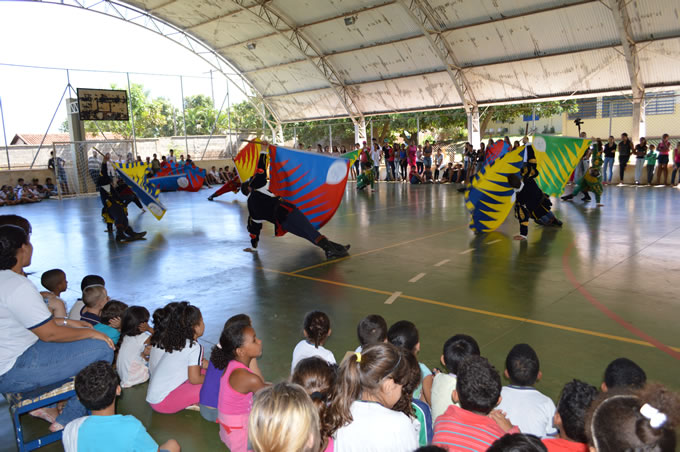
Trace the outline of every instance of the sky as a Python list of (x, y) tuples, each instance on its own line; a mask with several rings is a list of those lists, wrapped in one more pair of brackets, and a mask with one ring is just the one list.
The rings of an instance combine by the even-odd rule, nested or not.
[[(179, 74), (183, 76), (184, 95), (205, 94), (211, 96), (210, 70), (214, 68), (197, 56), (170, 40), (138, 26), (100, 14), (65, 6), (35, 2), (0, 1), (0, 44), (0, 93), (8, 142), (17, 133), (45, 133), (52, 117), (57, 112), (49, 132), (56, 132), (66, 117), (66, 105), (58, 103), (67, 85), (66, 70), (38, 69), (9, 66), (18, 65), (58, 68), (68, 68), (71, 85), (75, 88), (108, 88), (112, 82), (123, 88), (127, 86), (126, 72), (130, 72), (130, 82), (143, 84), (152, 97), (167, 97), (178, 107), (182, 106)], [(226, 79), (222, 75), (213, 73), (213, 86), (217, 108), (222, 104), (226, 93)], [(246, 99), (234, 86), (230, 84), (230, 102), (234, 104)], [(92, 71), (112, 71), (120, 73)]]

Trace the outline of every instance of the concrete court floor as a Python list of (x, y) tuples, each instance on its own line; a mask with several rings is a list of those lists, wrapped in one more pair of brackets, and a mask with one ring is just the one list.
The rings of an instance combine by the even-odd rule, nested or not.
[[(260, 366), (268, 380), (277, 381), (288, 375), (293, 346), (301, 339), (301, 321), (308, 310), (321, 309), (330, 315), (333, 333), (327, 344), (339, 361), (346, 351), (356, 348), (356, 323), (370, 312), (383, 315), (389, 323), (409, 318), (419, 327), (421, 339), (420, 361), (438, 367), (443, 342), (454, 333), (468, 333), (477, 339), (484, 354), (502, 371), (506, 353), (515, 343), (529, 342), (538, 352), (544, 377), (537, 387), (555, 399), (565, 382), (578, 378), (599, 386), (605, 366), (615, 357), (628, 356), (646, 369), (649, 378), (680, 390), (680, 341), (676, 326), (680, 313), (675, 274), (680, 268), (680, 192), (668, 187), (605, 187), (604, 207), (555, 201), (554, 212), (565, 222), (563, 229), (544, 229), (531, 224), (528, 243), (513, 242), (519, 226), (511, 216), (499, 231), (478, 237), (470, 232), (462, 194), (449, 185), (419, 186), (381, 182), (373, 193), (357, 193), (350, 181), (341, 207), (323, 232), (335, 241), (352, 244), (350, 259), (327, 262), (319, 249), (291, 235), (274, 239), (272, 226), (265, 226), (258, 254), (243, 252), (247, 245), (245, 198), (228, 194), (211, 203), (206, 200), (211, 191), (169, 193), (161, 195), (169, 210), (161, 222), (131, 206), (129, 215), (136, 229), (148, 230), (148, 240), (120, 245), (109, 239), (99, 215), (100, 206), (98, 197), (57, 201), (0, 209), (0, 214), (16, 213), (27, 217), (33, 224), (34, 253), (31, 278), (38, 286), (40, 273), (55, 266), (65, 270), (71, 287), (64, 297), (69, 305), (79, 296), (80, 279), (89, 272), (103, 275), (112, 298), (154, 309), (172, 300), (188, 300), (201, 308), (207, 328), (201, 341), (208, 355), (227, 317), (242, 311), (250, 315), (265, 347)], [(118, 412), (135, 414), (160, 443), (171, 436), (179, 440), (185, 451), (226, 450), (217, 436), (217, 426), (204, 422), (196, 412), (185, 411), (176, 415), (153, 414), (144, 400), (146, 386), (124, 390)], [(10, 418), (4, 402), (0, 406), (0, 450), (15, 450)], [(45, 428), (45, 422), (28, 420), (27, 429)]]

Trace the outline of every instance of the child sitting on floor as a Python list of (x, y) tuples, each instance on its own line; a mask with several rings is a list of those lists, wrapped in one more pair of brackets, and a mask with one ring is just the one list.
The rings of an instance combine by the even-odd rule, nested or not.
[(150, 452), (163, 451), (176, 452), (180, 451), (180, 446), (174, 439), (170, 439), (159, 447), (140, 421), (131, 415), (117, 415), (115, 407), (116, 396), (120, 395), (121, 390), (118, 376), (110, 364), (104, 361), (99, 361), (89, 365), (80, 371), (75, 379), (75, 390), (79, 400), (92, 414), (74, 420), (67, 424), (63, 432), (62, 441), (66, 452), (139, 452), (143, 451)]
[(677, 444), (676, 431), (680, 423), (680, 396), (660, 385), (648, 385), (642, 390), (633, 391), (624, 389), (617, 391), (603, 393), (593, 404), (586, 419), (586, 431), (589, 441), (590, 450), (594, 452), (635, 451), (675, 452)]
[(507, 413), (507, 417), (513, 424), (518, 426), (522, 433), (531, 434), (544, 438), (557, 433), (553, 426), (553, 420), (556, 410), (554, 403), (551, 399), (533, 387), (542, 377), (539, 360), (537, 355), (533, 348), (526, 344), (517, 344), (511, 349), (506, 358), (506, 364), (505, 376), (509, 379), (511, 384), (503, 387), (501, 394), (502, 400), (497, 408)]
[(447, 410), (450, 405), (454, 404), (453, 398), (453, 394), (456, 389), (457, 374), (459, 366), (463, 359), (472, 355), (480, 356), (480, 350), (478, 345), (474, 338), (463, 334), (459, 334), (453, 336), (446, 341), (443, 347), (443, 353), (440, 359), (447, 372), (440, 372), (435, 375), (432, 383), (431, 392), (431, 396), (432, 418), (435, 420)]
[(88, 323), (94, 326), (101, 323), (100, 314), (104, 306), (110, 299), (106, 290), (103, 286), (97, 286), (90, 286), (83, 291), (83, 300), (84, 306), (80, 312), (80, 320)]
[(255, 331), (250, 324), (250, 318), (235, 321), (224, 329), (220, 337), (220, 345), (228, 364), (220, 380), (218, 403), (218, 422), (220, 426), (220, 438), (227, 446), (231, 452), (246, 452), (248, 448), (248, 419), (252, 405), (253, 394), (266, 386), (263, 377), (249, 368), (253, 360), (261, 356), (262, 352), (262, 343), (257, 337)]
[(589, 408), (593, 401), (598, 395), (597, 389), (593, 386), (578, 380), (574, 380), (565, 385), (561, 393), (553, 423), (558, 430), (559, 438), (553, 438), (542, 440), (549, 452), (588, 452), (585, 428), (585, 418)]
[[(203, 384), (201, 388), (199, 405), (201, 416), (210, 422), (217, 422), (218, 414), (217, 408), (218, 404), (221, 378), (228, 364), (229, 358), (223, 351), (219, 342), (212, 349)], [(246, 314), (238, 314), (228, 319), (223, 328), (223, 332), (233, 324), (240, 321), (245, 321), (252, 327), (251, 319)], [(260, 376), (262, 375), (257, 364), (257, 359), (253, 358), (248, 366), (251, 371)]]
[(336, 364), (335, 357), (331, 351), (323, 347), (332, 332), (330, 325), (330, 319), (326, 314), (320, 311), (312, 311), (305, 316), (303, 327), (303, 334), (305, 338), (297, 344), (293, 352), (291, 368), (291, 374), (292, 374), (298, 362), (303, 359), (314, 356), (319, 356), (331, 364)]
[(387, 325), (385, 319), (379, 315), (368, 315), (360, 321), (357, 327), (357, 334), (360, 345), (356, 348), (355, 352), (361, 352), (364, 347), (375, 344), (387, 342)]
[[(420, 351), (419, 331), (412, 322), (405, 320), (397, 322), (390, 327), (388, 331), (388, 342), (397, 346), (403, 348), (417, 357)], [(413, 393), (413, 399), (421, 399), (422, 388), (424, 379), (428, 379), (428, 385), (431, 385), (432, 373), (428, 367), (422, 363), (418, 363), (421, 370), (421, 382)], [(429, 400), (425, 399), (425, 402), (429, 403)]]
[(60, 269), (53, 269), (45, 272), (41, 275), (41, 285), (48, 291), (42, 291), (41, 294), (54, 318), (66, 318), (66, 306), (60, 295), (67, 289), (68, 285), (64, 271)]
[(604, 379), (600, 389), (604, 392), (616, 388), (624, 388), (639, 389), (643, 388), (646, 383), (647, 378), (645, 372), (641, 367), (631, 360), (626, 358), (618, 358), (611, 362), (605, 370)]
[(116, 365), (117, 372), (121, 379), (121, 387), (128, 388), (146, 382), (149, 378), (148, 360), (151, 348), (150, 339), (153, 330), (148, 324), (150, 316), (149, 311), (141, 306), (131, 306), (123, 313), (120, 325), (120, 333), (119, 350)]
[(152, 346), (149, 359), (150, 379), (146, 400), (156, 412), (168, 414), (176, 413), (199, 402), (199, 395), (204, 376), (201, 371), (203, 367), (203, 348), (196, 340), (204, 334), (205, 327), (200, 309), (185, 302), (171, 302), (163, 308), (158, 309), (153, 313), (154, 329), (150, 342)]
[(101, 276), (97, 275), (86, 275), (81, 281), (81, 296), (74, 304), (69, 311), (68, 318), (74, 320), (81, 320), (81, 311), (84, 307), (84, 305), (82, 293), (88, 288), (92, 286), (98, 286), (105, 287), (105, 281)]
[(335, 394), (326, 415), (328, 433), (333, 435), (335, 452), (357, 451), (374, 452), (382, 451), (401, 452), (410, 452), (418, 448), (419, 426), (417, 422), (402, 412), (393, 410), (394, 406), (402, 398), (402, 387), (408, 383), (411, 376), (405, 350), (390, 344), (378, 344), (367, 347), (362, 353), (352, 354), (341, 363)]
[(501, 384), (499, 372), (483, 357), (473, 355), (467, 357), (460, 363), (457, 375), (457, 383), (454, 395), (454, 402), (459, 403), (460, 407), (451, 404), (444, 414), (437, 418), (434, 425), (434, 436), (432, 444), (442, 447), (450, 451), (468, 450), (472, 451), (485, 452), (492, 443), (507, 433), (519, 433), (519, 429), (513, 426), (498, 410), (493, 411), (501, 400)]
[(114, 344), (118, 344), (121, 334), (120, 330), (121, 328), (121, 318), (128, 307), (125, 303), (115, 300), (111, 300), (106, 303), (102, 309), (100, 315), (100, 323), (94, 326), (94, 329), (102, 332), (111, 338)]
[[(320, 357), (311, 357), (302, 360), (298, 363), (291, 377), (291, 382), (300, 385), (310, 397), (315, 406), (318, 411), (319, 417), (323, 423), (330, 399), (334, 389), (337, 377), (338, 366), (334, 364), (330, 364)], [(320, 450), (324, 452), (334, 452), (333, 439), (327, 435), (326, 429), (322, 427), (321, 430), (320, 440), (321, 445)]]

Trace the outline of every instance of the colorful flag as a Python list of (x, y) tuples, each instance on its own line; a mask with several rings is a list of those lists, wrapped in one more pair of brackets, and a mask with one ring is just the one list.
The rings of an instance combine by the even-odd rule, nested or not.
[(238, 173), (240, 181), (246, 181), (254, 175), (257, 168), (258, 161), (261, 150), (264, 148), (265, 144), (259, 140), (247, 142), (245, 147), (239, 151), (237, 155), (234, 159), (234, 164)]
[(163, 191), (175, 191), (179, 190), (195, 192), (199, 190), (204, 184), (206, 173), (204, 169), (199, 168), (192, 164), (178, 164), (174, 162), (163, 163), (160, 171), (150, 180)]
[(484, 166), (493, 163), (496, 159), (501, 157), (508, 152), (512, 150), (512, 147), (504, 141), (499, 140), (492, 145), (487, 147), (485, 155)]
[(332, 217), (342, 201), (348, 176), (350, 164), (350, 160), (316, 153), (294, 150), (277, 146), (270, 146), (269, 150), (271, 162), (269, 190), (276, 195), (293, 204), (306, 216), (312, 225), (318, 229), (325, 225)]
[(350, 160), (350, 165), (354, 164), (354, 162), (358, 159), (359, 159), (360, 154), (360, 150), (354, 150), (356, 151), (351, 151), (344, 154), (341, 154), (340, 157), (346, 159)]
[(466, 206), (471, 215), (469, 227), (477, 233), (491, 232), (499, 227), (504, 221), (514, 206), (515, 194), (506, 177), (511, 174), (520, 174), (524, 161), (525, 148), (523, 146), (506, 153), (488, 165), (484, 165), (481, 170), (477, 173), (465, 194)]
[(543, 192), (549, 196), (560, 196), (563, 192), (565, 186), (574, 170), (589, 147), (592, 140), (578, 138), (546, 135), (534, 135), (532, 144), (536, 155), (538, 175), (536, 182)]
[(113, 163), (113, 166), (119, 175), (132, 190), (135, 194), (154, 216), (158, 221), (164, 216), (166, 209), (159, 199), (160, 189), (148, 180), (147, 175), (147, 171), (149, 167), (145, 164), (137, 162), (132, 163)]

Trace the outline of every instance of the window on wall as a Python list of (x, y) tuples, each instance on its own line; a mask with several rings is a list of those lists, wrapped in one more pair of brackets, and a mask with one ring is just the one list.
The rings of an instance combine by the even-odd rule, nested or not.
[(589, 118), (596, 118), (597, 114), (597, 101), (596, 97), (591, 99), (581, 99), (577, 101), (578, 110), (574, 113), (569, 113), (568, 118), (571, 119), (582, 118), (580, 119)]
[(652, 115), (675, 114), (675, 93), (671, 91), (672, 92), (667, 92), (649, 93), (645, 95), (646, 99), (646, 104), (645, 115)]
[(632, 116), (633, 109), (633, 105), (630, 99), (623, 96), (611, 96), (603, 98), (602, 109), (602, 118), (617, 117), (625, 117)]

